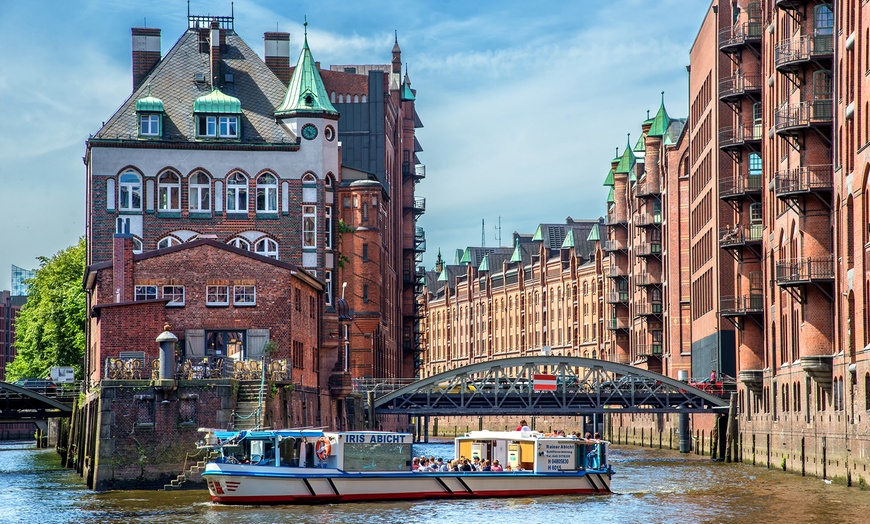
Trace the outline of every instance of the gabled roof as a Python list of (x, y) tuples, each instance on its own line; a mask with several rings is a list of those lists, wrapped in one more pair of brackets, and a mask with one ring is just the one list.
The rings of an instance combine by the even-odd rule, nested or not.
[(469, 264), (476, 268), (480, 266), (486, 256), (490, 254), (503, 254), (509, 257), (512, 253), (514, 248), (504, 247), (483, 247), (469, 246), (464, 251), (459, 263), (462, 264)]
[(560, 245), (561, 249), (568, 249), (573, 248), (575, 244), (574, 239), (573, 230), (568, 232), (561, 246)]
[[(141, 99), (151, 96), (162, 101), (164, 106), (161, 141), (196, 142), (195, 122), (191, 115), (196, 99), (212, 92), (209, 82), (196, 82), (197, 77), (210, 77), (208, 61), (200, 51), (197, 29), (190, 29), (185, 32), (131, 95), (94, 135), (93, 140), (126, 140), (138, 142), (138, 125), (136, 103)], [(233, 30), (226, 30), (221, 56), (223, 74), (233, 74), (233, 81), (219, 86), (221, 92), (241, 100), (240, 137), (241, 143), (282, 144), (295, 149), (295, 138), (291, 137), (275, 122), (274, 113), (286, 91), (285, 86), (254, 51)]]
[(281, 105), (275, 112), (275, 117), (284, 117), (302, 114), (310, 115), (314, 114), (336, 116), (338, 112), (329, 100), (329, 96), (308, 45), (306, 32), (303, 47), (297, 65), (293, 71), (285, 96)]
[(568, 230), (565, 224), (540, 224), (537, 229), (532, 241), (541, 241), (546, 248), (558, 250), (564, 241)]
[(597, 223), (595, 224), (594, 224), (592, 229), (587, 237), (586, 241), (600, 241), (600, 231), (599, 224)]

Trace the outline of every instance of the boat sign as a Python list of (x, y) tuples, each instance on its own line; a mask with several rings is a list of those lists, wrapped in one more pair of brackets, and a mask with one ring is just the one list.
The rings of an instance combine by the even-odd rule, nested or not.
[(344, 433), (343, 435), (345, 443), (376, 444), (381, 444), (385, 443), (392, 444), (405, 444), (408, 437), (408, 443), (410, 443), (410, 434), (379, 433)]
[(546, 390), (553, 391), (557, 389), (557, 383), (556, 376), (551, 374), (533, 374), (533, 389), (537, 391), (541, 390), (548, 391)]
[(552, 442), (540, 441), (544, 462), (544, 471), (551, 472), (576, 469), (576, 459), (575, 455), (577, 448), (576, 444), (569, 442)]

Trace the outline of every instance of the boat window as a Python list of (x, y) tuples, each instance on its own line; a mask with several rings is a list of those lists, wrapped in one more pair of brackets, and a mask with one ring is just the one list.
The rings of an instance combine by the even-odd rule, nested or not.
[(410, 462), (411, 454), (411, 444), (393, 443), (345, 443), (343, 447), (344, 451), (344, 470), (349, 472), (372, 471), (409, 471), (411, 466)]
[(295, 438), (288, 438), (281, 441), (279, 445), (280, 453), (281, 465), (286, 466), (299, 467), (300, 447), (301, 441)]

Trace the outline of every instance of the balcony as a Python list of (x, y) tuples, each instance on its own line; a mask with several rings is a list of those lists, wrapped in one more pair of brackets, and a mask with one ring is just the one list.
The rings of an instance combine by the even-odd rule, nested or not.
[(625, 251), (627, 248), (627, 242), (624, 240), (605, 240), (602, 244), (602, 248), (604, 252), (610, 252)]
[(426, 251), (426, 245), (425, 232), (422, 227), (415, 227), (414, 246), (413, 251), (421, 253)]
[(418, 217), (424, 213), (425, 213), (426, 203), (426, 199), (423, 197), (415, 197), (412, 202), (405, 206), (405, 210), (413, 212), (414, 216)]
[(754, 175), (739, 175), (728, 178), (720, 179), (719, 194), (720, 199), (725, 200), (742, 197), (752, 194), (760, 194), (762, 190), (763, 178), (760, 174)]
[(726, 53), (736, 53), (741, 51), (744, 46), (751, 45), (757, 45), (761, 43), (762, 33), (762, 25), (760, 21), (751, 21), (724, 28), (719, 33), (719, 50)]
[(628, 272), (626, 268), (615, 265), (610, 265), (608, 269), (607, 276), (610, 278), (623, 278), (628, 276)]
[(617, 317), (604, 321), (606, 329), (613, 331), (619, 331), (621, 330), (626, 331), (630, 329), (630, 323), (628, 317)]
[(660, 341), (656, 343), (646, 344), (637, 344), (636, 348), (638, 355), (643, 356), (661, 356), (663, 352), (663, 345)]
[(662, 314), (663, 307), (661, 302), (642, 302), (638, 303), (635, 303), (635, 317), (653, 316), (657, 316)]
[(645, 180), (636, 184), (635, 189), (635, 193), (636, 197), (641, 197), (661, 195), (660, 180), (656, 179), (657, 180)]
[(760, 123), (755, 125), (744, 125), (728, 127), (724, 127), (719, 130), (719, 148), (723, 150), (738, 148), (748, 145), (755, 145), (759, 144), (763, 136), (763, 127)]
[(764, 304), (763, 295), (759, 293), (755, 293), (738, 296), (723, 296), (720, 300), (720, 309), (721, 315), (726, 317), (743, 316), (749, 314), (763, 314)]
[(607, 303), (612, 304), (627, 303), (629, 297), (627, 289), (626, 291), (622, 291), (612, 292), (608, 293), (607, 298)]
[(779, 71), (789, 72), (811, 61), (819, 61), (830, 62), (833, 56), (834, 44), (833, 34), (822, 34), (820, 35), (806, 35), (785, 39), (775, 46), (775, 66)]
[(805, 166), (775, 173), (775, 193), (778, 198), (785, 199), (792, 198), (797, 195), (808, 194), (815, 192), (833, 192), (833, 170), (831, 164)]
[(760, 93), (762, 86), (761, 73), (748, 74), (738, 73), (731, 76), (721, 79), (719, 83), (719, 99), (725, 101), (738, 99), (746, 95)]
[(638, 286), (646, 286), (661, 285), (662, 281), (661, 275), (645, 272), (643, 273), (636, 273), (634, 283)]
[(417, 181), (424, 179), (426, 175), (426, 168), (424, 164), (412, 164), (408, 161), (402, 163), (402, 171), (403, 177), (410, 177)]
[(776, 263), (776, 284), (782, 287), (794, 286), (815, 283), (832, 282), (834, 279), (834, 263), (833, 256), (826, 257), (809, 257), (783, 261)]
[(646, 227), (660, 225), (662, 222), (662, 213), (640, 213), (634, 216), (634, 224), (639, 227)]
[(751, 244), (760, 244), (762, 240), (762, 235), (763, 229), (762, 224), (753, 224), (748, 227), (741, 227), (738, 225), (721, 227), (719, 233), (719, 242), (721, 248), (725, 248), (742, 247)]
[(783, 104), (776, 110), (775, 119), (775, 128), (778, 135), (794, 135), (803, 130), (812, 127), (830, 127), (833, 119), (833, 99), (816, 99), (809, 101), (805, 101), (795, 104)]
[(760, 395), (763, 390), (763, 378), (764, 374), (763, 370), (757, 369), (752, 370), (740, 370), (738, 373), (738, 380), (744, 384), (749, 389), (755, 393)]
[(624, 212), (620, 213), (613, 211), (608, 213), (605, 219), (605, 225), (609, 226), (622, 225), (627, 224), (627, 216)]
[(651, 242), (647, 242), (639, 243), (634, 246), (634, 251), (636, 256), (640, 257), (657, 256), (661, 255), (662, 250), (662, 246), (661, 241), (655, 241)]

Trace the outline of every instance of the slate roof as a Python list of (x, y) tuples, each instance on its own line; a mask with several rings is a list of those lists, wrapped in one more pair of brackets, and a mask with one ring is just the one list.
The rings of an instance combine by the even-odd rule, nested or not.
[[(163, 101), (165, 112), (163, 120), (163, 141), (180, 142), (196, 142), (193, 114), (194, 100), (212, 92), (210, 82), (195, 82), (195, 74), (203, 74), (206, 79), (210, 78), (209, 53), (199, 51), (198, 30), (190, 29), (185, 32), (148, 75), (140, 86), (94, 136), (93, 139), (122, 140), (138, 140), (138, 126), (136, 110), (136, 101), (149, 95)], [(233, 30), (226, 30), (226, 44), (222, 49), (222, 75), (231, 74), (234, 80), (218, 86), (222, 93), (239, 99), (242, 110), (240, 139), (227, 141), (248, 144), (287, 144), (296, 142), (275, 121), (275, 110), (282, 102), (286, 89), (284, 85), (249, 46)]]

